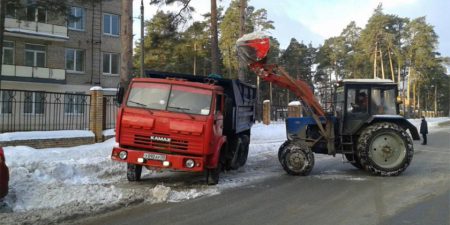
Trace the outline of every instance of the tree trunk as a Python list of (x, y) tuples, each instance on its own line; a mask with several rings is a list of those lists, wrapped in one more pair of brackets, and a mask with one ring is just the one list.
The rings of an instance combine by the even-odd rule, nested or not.
[(435, 84), (434, 97), (434, 117), (437, 117), (437, 84)]
[[(239, 37), (242, 37), (245, 33), (245, 20), (246, 16), (245, 14), (247, 6), (247, 0), (240, 0), (239, 9), (240, 7), (240, 11), (239, 30)], [(238, 79), (242, 81), (246, 80), (245, 79), (245, 64), (237, 55), (237, 59), (239, 64), (238, 75)], [(271, 102), (272, 104), (272, 100), (271, 98)]]
[(217, 17), (218, 19), (217, 12), (217, 7), (216, 0), (211, 0), (211, 69), (212, 73), (216, 74), (220, 74), (219, 61), (219, 56), (218, 37), (218, 30)]
[(6, 4), (6, 0), (1, 0), (0, 3), (0, 91), (1, 89), (1, 80), (3, 60), (3, 45), (5, 25)]
[(390, 64), (391, 74), (391, 78), (394, 83), (395, 81), (395, 76), (393, 66), (391, 55), (391, 51), (389, 47), (388, 51), (388, 55)]
[(417, 87), (416, 83), (418, 82), (414, 81), (413, 84), (413, 114), (415, 118), (416, 116), (415, 112), (416, 114), (416, 85)]
[(408, 106), (407, 111), (408, 113), (404, 115), (408, 115), (409, 117), (409, 112), (411, 108), (410, 93), (410, 88), (412, 76), (411, 71), (412, 73), (411, 67), (408, 67), (408, 72), (407, 89), (407, 96), (406, 94), (408, 104), (407, 104)]
[(132, 25), (133, 24), (132, 13), (133, 1), (127, 0), (121, 0), (121, 19), (122, 17), (121, 26), (121, 34), (120, 36), (122, 53), (121, 56), (120, 84), (122, 87), (127, 88), (129, 83), (132, 69), (132, 42), (133, 38)]
[(374, 79), (377, 78), (377, 45), (376, 43), (374, 54), (374, 58), (373, 73), (373, 77)]
[[(398, 78), (397, 76), (397, 82), (398, 86), (400, 86), (401, 78), (401, 64), (402, 63), (398, 62), (398, 69), (397, 74)], [(404, 90), (404, 87), (403, 88)]]
[(380, 62), (382, 77), (382, 79), (385, 79), (384, 66), (382, 52), (380, 47)]

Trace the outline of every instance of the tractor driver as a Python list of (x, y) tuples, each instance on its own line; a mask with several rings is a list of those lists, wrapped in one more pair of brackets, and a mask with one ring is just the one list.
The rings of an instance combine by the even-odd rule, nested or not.
[(357, 104), (352, 104), (353, 110), (352, 108), (352, 112), (358, 112), (363, 113), (367, 112), (368, 108), (368, 97), (366, 93), (364, 92), (359, 92), (357, 96), (356, 103)]

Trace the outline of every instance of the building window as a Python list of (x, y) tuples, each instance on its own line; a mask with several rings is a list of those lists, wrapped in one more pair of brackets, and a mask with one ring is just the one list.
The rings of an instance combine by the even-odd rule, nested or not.
[(119, 54), (113, 53), (103, 53), (103, 74), (108, 74), (115, 75), (119, 74)]
[(70, 14), (68, 28), (72, 30), (75, 30), (84, 31), (85, 27), (85, 10), (84, 8), (76, 7), (71, 7), (71, 12)]
[(66, 49), (66, 57), (65, 55), (66, 61), (66, 70), (76, 72), (84, 72), (84, 52), (83, 50), (75, 49)]
[(24, 113), (33, 114), (43, 114), (44, 112), (44, 105), (45, 97), (44, 93), (40, 92), (25, 92), (24, 95)]
[(65, 93), (65, 98), (64, 102), (65, 102), (64, 112), (67, 114), (84, 114), (85, 110), (85, 107), (87, 103), (86, 100), (86, 96), (79, 94), (73, 94), (67, 93), (66, 95)]
[(103, 33), (107, 35), (119, 36), (119, 27), (120, 26), (119, 17), (118, 15), (108, 14), (104, 14), (103, 17)]
[(33, 5), (30, 5), (26, 7), (26, 20), (35, 22), (46, 23), (47, 21), (47, 12), (45, 9), (41, 8), (39, 8)]
[(45, 67), (46, 63), (46, 47), (41, 45), (37, 45), (27, 44), (25, 46), (25, 64), (26, 66), (37, 67)]
[(14, 91), (5, 90), (0, 92), (1, 105), (0, 110), (0, 114), (11, 114), (12, 112), (12, 103), (14, 99), (13, 92)]
[(3, 44), (3, 60), (2, 64), (9, 65), (14, 65), (14, 42), (6, 41), (4, 41)]

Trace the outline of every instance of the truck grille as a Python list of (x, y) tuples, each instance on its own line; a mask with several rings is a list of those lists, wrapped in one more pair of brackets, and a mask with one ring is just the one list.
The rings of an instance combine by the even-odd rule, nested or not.
[(135, 144), (144, 145), (156, 150), (188, 150), (188, 141), (184, 140), (180, 140), (171, 138), (170, 135), (157, 133), (152, 134), (157, 137), (170, 138), (170, 142), (168, 142), (161, 140), (152, 140), (150, 135), (140, 135), (136, 134), (134, 138), (134, 142)]

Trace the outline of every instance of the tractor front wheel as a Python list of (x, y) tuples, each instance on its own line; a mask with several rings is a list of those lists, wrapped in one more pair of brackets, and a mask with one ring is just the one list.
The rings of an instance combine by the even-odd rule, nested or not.
[(362, 167), (376, 175), (387, 176), (395, 176), (400, 174), (408, 167), (412, 160), (414, 152), (412, 140), (405, 130), (396, 124), (387, 122), (381, 122), (383, 123), (378, 123), (368, 126), (361, 134), (358, 140), (358, 151)]
[(292, 175), (296, 175), (307, 176), (311, 172), (314, 165), (314, 155), (310, 148), (306, 144), (302, 142), (297, 142), (293, 141), (288, 143), (281, 146), (279, 150), (280, 161), (283, 168), (288, 174)]

